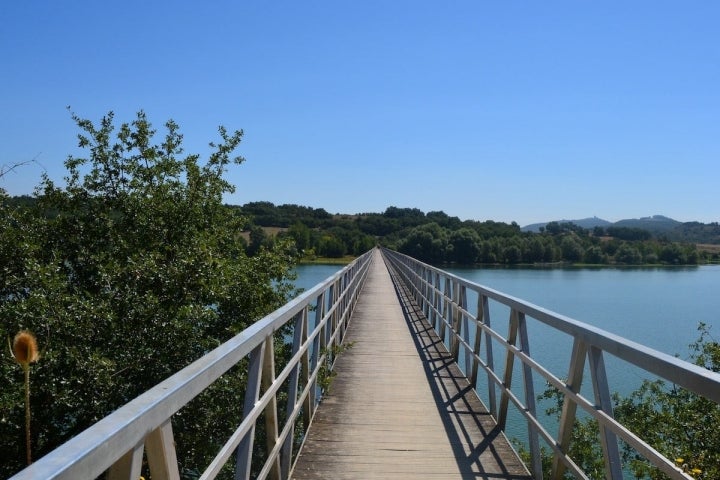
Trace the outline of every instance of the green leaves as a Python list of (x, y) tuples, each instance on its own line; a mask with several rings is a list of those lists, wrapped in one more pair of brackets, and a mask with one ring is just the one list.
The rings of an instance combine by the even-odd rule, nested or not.
[[(243, 134), (219, 128), (220, 139), (205, 164), (198, 155), (183, 155), (181, 134), (175, 122), (167, 121), (163, 140), (155, 141), (156, 132), (142, 111), (132, 121), (116, 127), (112, 111), (97, 123), (72, 115), (80, 130), (79, 145), (87, 152), (85, 157), (68, 157), (66, 187), (58, 187), (48, 178), (43, 179), (36, 209), (11, 209), (0, 205), (0, 336), (25, 328), (33, 329), (44, 349), (42, 363), (34, 373), (33, 412), (34, 452), (44, 454), (123, 404), (166, 378), (288, 300), (291, 259), (286, 242), (268, 246), (252, 259), (246, 256), (239, 234), (246, 220), (222, 204), (222, 195), (233, 188), (223, 177), (228, 166), (243, 160), (234, 154)], [(178, 422), (175, 433), (184, 468), (202, 470), (219, 448), (211, 439), (223, 437), (209, 427), (239, 423), (239, 414), (226, 411), (244, 393), (241, 378), (236, 375), (226, 386), (189, 408), (193, 418), (204, 418), (200, 429), (193, 428), (196, 422)], [(22, 423), (22, 399), (14, 389), (1, 389), (0, 400), (0, 464), (0, 476), (7, 476), (22, 467), (22, 444), (17, 448), (17, 425)], [(5, 386), (17, 383), (16, 372), (4, 361), (0, 363), (0, 380)]]
[[(645, 380), (639, 389), (624, 397), (614, 394), (614, 414), (616, 419), (669, 459), (678, 459), (677, 465), (699, 479), (720, 479), (720, 438), (717, 427), (720, 423), (720, 405), (689, 391), (659, 380)], [(602, 452), (600, 448), (598, 424), (594, 419), (586, 416), (575, 421), (568, 455), (593, 479), (604, 479)], [(720, 371), (720, 343), (713, 339), (707, 326), (701, 323), (698, 328), (700, 335), (698, 340), (691, 345), (692, 356), (690, 360), (696, 364), (714, 371)], [(621, 442), (624, 468), (636, 478), (658, 480), (668, 478), (627, 444)], [(557, 389), (549, 388), (537, 398), (548, 401), (550, 405), (546, 411), (546, 415), (559, 417), (562, 410), (563, 398)], [(543, 463), (547, 476), (551, 467), (550, 452), (545, 451)], [(564, 478), (572, 478), (568, 472)]]

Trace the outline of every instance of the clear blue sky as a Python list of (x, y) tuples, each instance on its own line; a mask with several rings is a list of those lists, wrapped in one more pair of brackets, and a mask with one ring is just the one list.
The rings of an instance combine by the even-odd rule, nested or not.
[(610, 221), (662, 213), (679, 220), (720, 221), (720, 2), (714, 1), (393, 1), (172, 1), (2, 1), (0, 14), (0, 166), (37, 158), (37, 162), (1, 177), (0, 186), (12, 194), (32, 193), (44, 168), (53, 180), (62, 181), (67, 154), (76, 154), (76, 129), (65, 106), (82, 116), (96, 120), (111, 109), (119, 120), (128, 121), (142, 108), (158, 128), (170, 117), (181, 125), (187, 152), (206, 154), (219, 124), (246, 132), (239, 152), (247, 161), (228, 172), (237, 191), (225, 201), (236, 204), (262, 200), (305, 205), (341, 213), (380, 212), (390, 205), (443, 211), (463, 219), (515, 221), (520, 224), (597, 215)]

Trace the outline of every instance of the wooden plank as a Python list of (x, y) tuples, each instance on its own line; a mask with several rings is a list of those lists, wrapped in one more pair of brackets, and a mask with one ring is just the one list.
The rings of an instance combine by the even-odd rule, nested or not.
[(527, 480), (531, 477), (502, 433), (417, 306), (402, 286), (395, 284), (380, 254), (376, 253), (366, 282), (348, 328), (345, 341), (354, 345), (339, 356), (335, 369), (337, 374), (313, 421), (292, 473), (294, 479), (407, 479), (411, 478), (504, 479)]

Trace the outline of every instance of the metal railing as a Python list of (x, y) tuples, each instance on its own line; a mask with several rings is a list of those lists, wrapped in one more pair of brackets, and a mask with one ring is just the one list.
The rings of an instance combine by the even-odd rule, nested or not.
[[(608, 354), (663, 379), (694, 392), (716, 403), (720, 403), (720, 374), (708, 370), (602, 330), (467, 280), (385, 248), (383, 252), (390, 266), (401, 278), (441, 339), (445, 342), (456, 361), (464, 362), (467, 377), (473, 387), (478, 389), (480, 366), (486, 374), (488, 408), (504, 431), (507, 422), (509, 402), (513, 403), (528, 424), (528, 447), (531, 459), (530, 469), (536, 479), (543, 479), (540, 443), (540, 437), (553, 452), (552, 478), (560, 479), (567, 470), (577, 478), (588, 479), (587, 475), (567, 454), (578, 407), (598, 421), (605, 468), (605, 478), (622, 480), (623, 474), (618, 439), (622, 439), (653, 465), (673, 479), (693, 479), (673, 462), (614, 419), (605, 358)], [(530, 353), (528, 319), (533, 319), (554, 330), (570, 336), (572, 348), (568, 362), (567, 381), (552, 373)], [(536, 413), (535, 375), (539, 375), (550, 385), (558, 390), (564, 398), (556, 438), (549, 433)], [(505, 336), (492, 328), (490, 307), (493, 302), (509, 309), (508, 332)], [(580, 393), (586, 365), (586, 358), (591, 379), (593, 400)], [(515, 359), (521, 362), (522, 388), (512, 388)], [(499, 352), (493, 353), (493, 345), (504, 349), (504, 369), (494, 367)], [(468, 301), (469, 291), (477, 295), (477, 303), (470, 308)]]
[[(140, 476), (145, 453), (153, 480), (180, 479), (172, 428), (172, 416), (225, 373), (244, 359), (249, 359), (242, 421), (200, 478), (214, 479), (231, 457), (235, 455), (235, 479), (246, 479), (250, 476), (255, 427), (260, 416), (264, 417), (267, 457), (262, 467), (256, 467), (257, 478), (288, 478), (292, 466), (296, 425), (300, 418), (306, 430), (315, 412), (319, 399), (318, 376), (334, 358), (332, 346), (340, 343), (368, 270), (372, 251), (365, 254), (337, 273), (249, 327), (230, 340), (119, 409), (11, 478), (11, 480), (64, 479), (71, 480), (95, 478), (107, 471), (107, 479), (137, 480)], [(276, 375), (274, 336), (285, 325), (293, 325), (292, 356), (283, 370)], [(278, 395), (287, 394), (285, 421), (281, 424), (278, 417)]]

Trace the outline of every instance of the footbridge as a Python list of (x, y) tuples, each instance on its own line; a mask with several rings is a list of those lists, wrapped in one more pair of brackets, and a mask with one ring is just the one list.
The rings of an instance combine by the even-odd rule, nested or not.
[[(591, 478), (569, 455), (574, 420), (583, 414), (598, 421), (605, 479), (628, 478), (618, 447), (621, 441), (631, 445), (639, 457), (674, 479), (693, 478), (643, 440), (643, 432), (633, 432), (614, 419), (606, 362), (609, 357), (720, 403), (720, 375), (628, 340), (456, 276), (389, 250), (375, 249), (123, 407), (11, 478), (15, 479), (90, 479), (105, 475), (108, 479), (181, 479), (172, 416), (238, 364), (247, 364), (247, 385), (237, 396), (243, 419), (198, 478), (343, 479), (455, 478), (462, 479), (535, 479), (550, 478)], [(558, 424), (551, 427), (538, 411), (537, 394), (547, 384), (556, 388), (564, 400)], [(540, 362), (532, 352), (551, 349), (564, 366), (559, 372)], [(536, 324), (556, 332), (559, 343), (532, 342)], [(521, 424), (523, 463), (507, 433), (510, 424)], [(290, 354), (276, 346), (282, 343), (291, 344)], [(542, 450), (551, 456), (543, 461)]]

